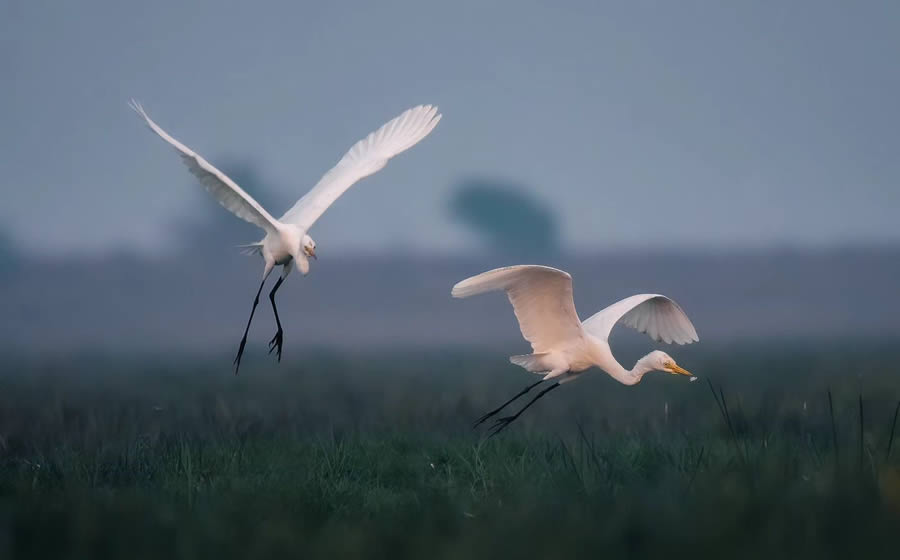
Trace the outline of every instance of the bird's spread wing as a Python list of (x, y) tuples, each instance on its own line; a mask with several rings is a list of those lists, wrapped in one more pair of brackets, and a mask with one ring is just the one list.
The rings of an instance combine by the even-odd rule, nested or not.
[(151, 130), (176, 149), (191, 173), (197, 178), (207, 191), (215, 197), (221, 205), (242, 219), (258, 226), (268, 232), (272, 233), (276, 231), (276, 220), (257, 202), (227, 176), (189, 148), (182, 144), (167, 133), (153, 121), (138, 102), (131, 100), (130, 106), (142, 117)]
[(463, 298), (494, 290), (505, 290), (514, 309), (523, 337), (530, 342), (535, 353), (551, 351), (561, 342), (572, 340), (581, 336), (581, 326), (574, 304), (571, 276), (566, 272), (549, 267), (534, 265), (520, 265), (491, 270), (457, 283), (452, 290), (452, 297)]
[(594, 336), (606, 340), (615, 324), (619, 322), (649, 336), (654, 340), (669, 343), (688, 344), (699, 340), (696, 330), (687, 316), (676, 302), (664, 296), (656, 294), (639, 294), (621, 300), (598, 312), (583, 322), (583, 328)]
[(390, 158), (408, 149), (420, 141), (432, 131), (441, 118), (436, 106), (427, 105), (411, 108), (356, 143), (331, 170), (326, 173), (315, 186), (282, 216), (281, 221), (298, 225), (302, 230), (308, 230), (316, 221), (347, 189), (360, 180), (382, 169)]

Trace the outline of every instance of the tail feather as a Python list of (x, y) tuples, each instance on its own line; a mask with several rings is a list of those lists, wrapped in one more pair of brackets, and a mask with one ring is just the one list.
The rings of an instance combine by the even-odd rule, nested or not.
[(514, 355), (509, 358), (510, 362), (523, 368), (532, 373), (544, 373), (551, 370), (553, 368), (547, 366), (542, 359), (549, 355), (546, 353), (534, 353), (536, 354)]
[(248, 244), (239, 245), (235, 246), (240, 249), (242, 254), (250, 256), (258, 254), (261, 255), (262, 253), (262, 242), (257, 242)]

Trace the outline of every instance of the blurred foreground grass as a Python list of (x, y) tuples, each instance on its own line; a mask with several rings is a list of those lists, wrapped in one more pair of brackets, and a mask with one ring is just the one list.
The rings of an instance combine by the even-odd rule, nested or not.
[[(900, 450), (888, 452), (894, 412), (900, 395), (900, 375), (890, 342), (823, 345), (794, 344), (678, 349), (678, 361), (703, 377), (695, 384), (675, 375), (651, 374), (638, 387), (623, 387), (596, 371), (546, 397), (499, 437), (484, 442), (470, 422), (532, 379), (495, 355), (447, 351), (338, 355), (319, 351), (302, 364), (250, 362), (239, 378), (231, 375), (226, 359), (78, 357), (7, 360), (0, 375), (0, 558), (269, 558), (277, 556), (432, 558), (579, 557), (599, 554), (747, 558), (766, 553), (781, 557), (895, 557), (900, 534)], [(708, 380), (727, 406), (715, 401)]]

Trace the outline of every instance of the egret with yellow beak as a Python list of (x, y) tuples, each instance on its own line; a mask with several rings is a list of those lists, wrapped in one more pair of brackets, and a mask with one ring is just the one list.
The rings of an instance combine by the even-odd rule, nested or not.
[(537, 400), (550, 391), (572, 380), (591, 367), (597, 366), (622, 384), (635, 386), (649, 371), (661, 371), (678, 375), (693, 376), (690, 372), (681, 367), (667, 353), (656, 350), (639, 359), (632, 369), (626, 369), (613, 356), (608, 341), (613, 326), (618, 323), (632, 327), (658, 341), (669, 343), (688, 344), (699, 340), (694, 326), (676, 302), (659, 294), (641, 294), (628, 297), (609, 306), (582, 322), (575, 310), (571, 275), (561, 270), (540, 265), (517, 265), (488, 271), (457, 283), (452, 289), (452, 297), (464, 298), (490, 291), (504, 290), (512, 305), (523, 336), (532, 346), (533, 353), (509, 357), (511, 362), (531, 372), (541, 374), (543, 379), (529, 385), (498, 408), (487, 413), (475, 422), (476, 427), (544, 381), (553, 381), (515, 414), (497, 419), (492, 427), (491, 437), (503, 430)]

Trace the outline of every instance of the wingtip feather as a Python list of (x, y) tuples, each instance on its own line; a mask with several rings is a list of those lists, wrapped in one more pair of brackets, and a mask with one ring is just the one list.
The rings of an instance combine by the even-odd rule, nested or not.
[(129, 103), (129, 105), (144, 121), (146, 125), (151, 126), (152, 121), (140, 102), (132, 98)]
[(451, 296), (454, 298), (465, 298), (468, 294), (465, 293), (466, 284), (467, 280), (463, 280), (454, 285), (451, 290)]
[(130, 108), (139, 114), (145, 117), (145, 112), (140, 102), (133, 98), (131, 98), (129, 102)]

